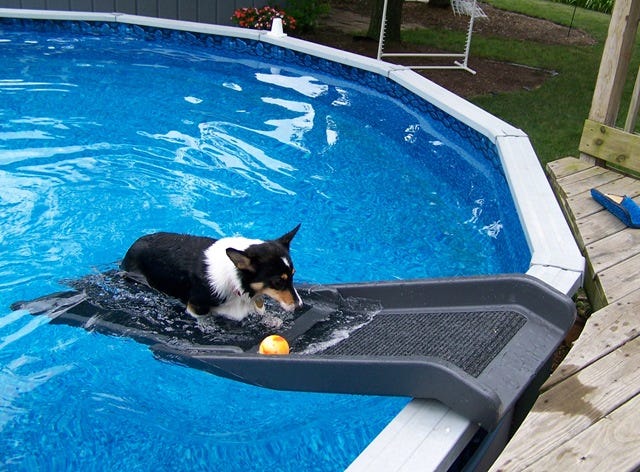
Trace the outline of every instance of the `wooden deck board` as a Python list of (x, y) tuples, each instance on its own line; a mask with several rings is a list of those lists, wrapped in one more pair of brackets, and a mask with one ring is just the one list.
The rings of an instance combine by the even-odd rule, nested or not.
[(592, 266), (596, 272), (601, 272), (627, 260), (638, 254), (638, 248), (640, 244), (640, 232), (633, 229), (625, 229), (586, 246)]
[(581, 335), (558, 368), (542, 387), (540, 396), (520, 428), (492, 467), (492, 471), (603, 470), (640, 470), (640, 430), (637, 426), (640, 421), (640, 308), (640, 230), (628, 228), (591, 198), (590, 189), (596, 187), (603, 192), (640, 197), (640, 181), (572, 158), (565, 158), (549, 164), (548, 169), (554, 190), (587, 260), (585, 284), (591, 299), (604, 308), (598, 310), (588, 319)]
[(610, 173), (605, 169), (598, 167), (591, 168), (593, 169), (583, 171), (577, 174), (578, 179), (573, 179), (577, 176), (568, 176), (563, 179), (562, 186), (564, 193), (568, 198), (579, 194), (585, 192), (585, 189), (590, 189), (594, 187), (601, 187), (604, 185), (614, 183), (622, 178), (622, 175)]
[(624, 229), (625, 227), (623, 223), (612, 215), (607, 211), (603, 209), (602, 210), (594, 214), (579, 225), (583, 241), (585, 246), (612, 235)]
[(636, 290), (640, 290), (640, 255), (637, 255), (601, 272), (597, 276), (608, 300), (616, 300)]
[(562, 447), (567, 442), (630, 400), (640, 392), (640, 338), (636, 338), (566, 379), (541, 395), (530, 413), (505, 450), (509, 453), (509, 458), (499, 458), (494, 466), (494, 470), (507, 471), (519, 471), (534, 464), (543, 457)]
[[(615, 175), (603, 185), (593, 185), (595, 180), (588, 178), (584, 178), (577, 181), (567, 180), (567, 178), (558, 179), (554, 186), (556, 193), (560, 192), (561, 196), (566, 199), (573, 211), (575, 218), (579, 220), (586, 218), (596, 213), (604, 211), (602, 206), (592, 199), (590, 195), (590, 190), (595, 187), (605, 193), (611, 193), (624, 194), (636, 198), (640, 193), (640, 189), (638, 184), (638, 180), (627, 177), (623, 177), (616, 173), (611, 171), (606, 171)], [(571, 183), (571, 194), (567, 195), (564, 189), (565, 183)], [(609, 214), (612, 223), (617, 220), (614, 216)], [(619, 229), (624, 228), (624, 224), (620, 223)]]
[(548, 389), (631, 340), (640, 335), (640, 291), (637, 291), (592, 314), (579, 337), (561, 364), (553, 373), (542, 388), (543, 392)]
[[(607, 211), (590, 197), (590, 187), (583, 188), (584, 195), (577, 193), (571, 201), (575, 206), (573, 213), (579, 215), (576, 222), (579, 229), (581, 238), (585, 245), (599, 240), (615, 234), (623, 230), (627, 227), (618, 219)], [(628, 177), (624, 177), (597, 188), (604, 193), (614, 193), (636, 197), (640, 191), (639, 185), (637, 180)]]
[[(578, 222), (583, 219), (595, 214), (602, 212), (603, 208), (587, 194), (587, 191), (569, 198), (568, 199), (569, 204), (573, 210), (574, 216)], [(615, 218), (611, 214), (610, 217)]]
[[(637, 470), (638, 462), (635, 456), (640, 449), (640, 430), (638, 426), (640, 419), (640, 396), (636, 396), (617, 410), (604, 417), (589, 428), (570, 440), (560, 448), (542, 458), (531, 467), (525, 470), (567, 471), (567, 470), (631, 472)], [(628, 451), (628, 454), (620, 454), (620, 451)]]
[(561, 159), (548, 163), (548, 168), (552, 171), (556, 179), (561, 179), (563, 178), (593, 167), (593, 165), (585, 161), (568, 157), (570, 158)]

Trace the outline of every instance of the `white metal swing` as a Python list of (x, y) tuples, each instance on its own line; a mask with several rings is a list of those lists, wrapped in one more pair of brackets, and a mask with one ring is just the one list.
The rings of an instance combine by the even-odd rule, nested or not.
[(385, 57), (414, 57), (437, 58), (455, 58), (463, 60), (455, 60), (453, 65), (437, 65), (409, 66), (409, 68), (418, 69), (463, 69), (475, 75), (475, 71), (468, 67), (468, 60), (470, 49), (473, 27), (475, 18), (487, 18), (487, 16), (477, 4), (477, 0), (451, 0), (451, 4), (454, 14), (459, 15), (465, 15), (469, 16), (469, 22), (464, 53), (459, 54), (439, 53), (385, 53), (383, 52), (388, 0), (384, 0), (380, 34), (379, 39), (377, 59), (379, 60)]

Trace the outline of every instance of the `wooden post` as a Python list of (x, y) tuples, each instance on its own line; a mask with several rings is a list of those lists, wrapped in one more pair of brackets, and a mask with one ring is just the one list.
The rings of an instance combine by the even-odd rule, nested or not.
[(640, 110), (640, 68), (639, 68), (635, 83), (627, 116), (625, 123), (624, 130), (629, 133), (634, 133), (636, 125), (638, 114)]
[(611, 126), (615, 125), (619, 110), (621, 97), (636, 36), (640, 14), (640, 0), (616, 0), (611, 18), (598, 76), (593, 96), (589, 119)]
[[(634, 44), (640, 16), (640, 0), (616, 0), (614, 6), (594, 91), (588, 120), (610, 126), (615, 126), (620, 106), (622, 93)], [(591, 155), (581, 152), (580, 159), (603, 166), (604, 162)]]

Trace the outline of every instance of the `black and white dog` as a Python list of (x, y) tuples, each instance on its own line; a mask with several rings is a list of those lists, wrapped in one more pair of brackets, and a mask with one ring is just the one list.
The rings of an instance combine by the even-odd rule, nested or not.
[(265, 241), (240, 237), (230, 237), (217, 240), (212, 238), (163, 232), (142, 236), (129, 248), (120, 266), (129, 276), (185, 303), (187, 312), (194, 316), (218, 314), (232, 320), (240, 321), (253, 312), (264, 314), (263, 294), (276, 300), (285, 311), (292, 311), (302, 306), (302, 302), (293, 285), (294, 268), (289, 252), (290, 243), (301, 225), (297, 225), (294, 229), (277, 239)]

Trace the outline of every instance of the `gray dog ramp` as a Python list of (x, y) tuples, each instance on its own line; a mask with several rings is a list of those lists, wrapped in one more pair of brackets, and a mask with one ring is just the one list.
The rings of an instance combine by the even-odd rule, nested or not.
[[(520, 401), (544, 381), (553, 354), (574, 322), (575, 307), (571, 299), (538, 280), (525, 275), (511, 275), (297, 287), (306, 305), (295, 313), (277, 313), (278, 306), (267, 306), (284, 320), (280, 329), (273, 329), (258, 316), (252, 316), (240, 323), (217, 318), (199, 322), (187, 314), (180, 303), (126, 277), (117, 271), (109, 271), (68, 282), (74, 290), (53, 294), (33, 301), (15, 303), (12, 308), (49, 316), (53, 323), (63, 323), (111, 335), (126, 336), (149, 345), (157, 357), (253, 385), (284, 390), (403, 396), (436, 399), (490, 431)], [(289, 355), (264, 355), (257, 353), (260, 341), (270, 334), (281, 334), (292, 348)]]
[(571, 299), (534, 278), (516, 275), (324, 286), (307, 288), (300, 294), (312, 306), (297, 319), (306, 329), (293, 332), (297, 324), (281, 333), (293, 348), (289, 355), (266, 356), (256, 353), (256, 346), (241, 353), (220, 352), (216, 346), (177, 349), (164, 344), (151, 347), (158, 356), (243, 382), (275, 389), (363, 394), (394, 395), (436, 399), (490, 431), (532, 384), (539, 385), (548, 373), (549, 361), (574, 321), (575, 307)]

